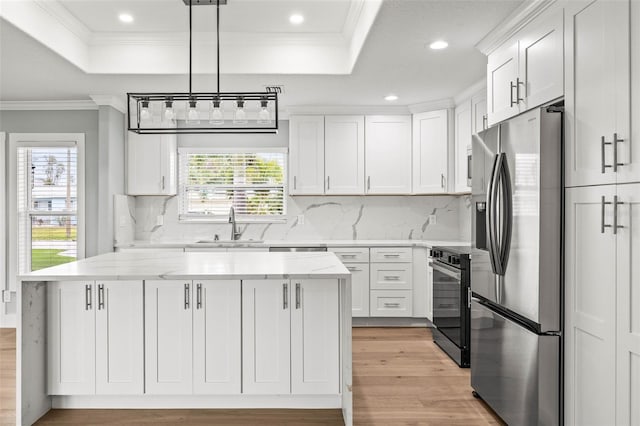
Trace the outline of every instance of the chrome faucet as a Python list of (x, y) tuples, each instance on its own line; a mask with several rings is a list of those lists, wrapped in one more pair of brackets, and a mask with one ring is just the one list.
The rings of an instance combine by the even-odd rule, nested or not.
[(233, 206), (230, 207), (229, 216), (229, 220), (228, 222), (232, 224), (231, 235), (231, 240), (237, 240), (240, 238), (241, 234), (237, 229), (236, 221), (235, 216), (235, 211)]

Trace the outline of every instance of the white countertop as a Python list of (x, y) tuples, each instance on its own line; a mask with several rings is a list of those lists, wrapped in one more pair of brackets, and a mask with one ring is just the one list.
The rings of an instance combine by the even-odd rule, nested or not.
[(121, 280), (162, 279), (166, 280), (177, 279), (232, 279), (345, 278), (350, 276), (349, 272), (336, 256), (329, 252), (295, 252), (277, 253), (255, 252), (229, 253), (200, 253), (186, 252), (150, 253), (125, 252), (105, 254), (32, 272), (21, 276), (21, 281), (90, 280)]
[[(233, 247), (254, 247), (258, 248), (269, 247), (425, 247), (430, 248), (436, 246), (468, 246), (471, 244), (467, 241), (451, 240), (340, 240), (302, 240), (298, 241), (278, 240), (255, 241), (247, 240), (239, 240), (232, 243)], [(230, 242), (224, 242), (168, 241), (164, 242), (140, 241), (135, 241), (130, 243), (116, 244), (116, 248), (182, 248), (187, 247), (191, 248), (220, 247), (230, 247)]]

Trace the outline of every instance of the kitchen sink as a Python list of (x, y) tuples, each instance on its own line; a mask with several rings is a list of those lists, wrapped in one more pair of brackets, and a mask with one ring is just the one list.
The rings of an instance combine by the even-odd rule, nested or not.
[(223, 240), (217, 239), (219, 240), (209, 239), (197, 240), (196, 243), (209, 244), (214, 244), (222, 246), (240, 246), (249, 245), (262, 244), (265, 242), (261, 240)]

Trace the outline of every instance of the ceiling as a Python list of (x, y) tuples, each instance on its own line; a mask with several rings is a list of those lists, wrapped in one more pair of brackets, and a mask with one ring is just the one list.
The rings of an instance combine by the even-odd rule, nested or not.
[[(262, 90), (266, 84), (285, 84), (285, 93), (280, 100), (284, 106), (357, 105), (389, 105), (382, 98), (391, 93), (398, 95), (397, 106), (451, 98), (481, 79), (485, 73), (486, 57), (473, 46), (523, 2), (515, 0), (229, 0), (230, 5), (222, 6), (221, 87), (223, 91)], [(6, 10), (12, 0), (3, 0), (0, 12), (0, 101), (66, 100), (86, 100), (91, 95), (113, 95), (123, 99), (127, 91), (186, 91), (188, 58), (186, 44), (187, 9), (180, 0), (140, 0), (118, 1), (88, 0), (22, 0), (18, 3), (46, 4), (48, 14), (55, 12), (65, 28), (43, 34), (31, 12)], [(214, 38), (208, 33), (215, 7), (194, 6), (194, 91), (215, 91)], [(436, 39), (448, 40), (449, 48), (439, 51), (430, 50), (427, 44)], [(304, 14), (305, 23), (293, 27), (287, 20), (292, 12)], [(126, 27), (116, 17), (123, 12), (131, 13), (136, 20)], [(70, 28), (76, 37), (66, 37), (63, 30)]]

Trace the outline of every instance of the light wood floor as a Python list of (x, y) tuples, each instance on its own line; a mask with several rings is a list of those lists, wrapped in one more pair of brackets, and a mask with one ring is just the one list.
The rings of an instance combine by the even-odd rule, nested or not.
[[(354, 328), (353, 333), (353, 361), (354, 425), (408, 426), (413, 425), (504, 425), (482, 402), (472, 398), (469, 382), (469, 369), (459, 369), (432, 341), (430, 330), (419, 328)], [(306, 426), (343, 424), (340, 410), (51, 410), (36, 425), (105, 425), (109, 424), (146, 425), (257, 425), (264, 426), (277, 425)], [(13, 424), (15, 418), (14, 397), (15, 375), (15, 330), (0, 328), (0, 425)]]

